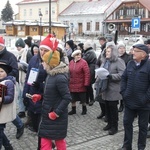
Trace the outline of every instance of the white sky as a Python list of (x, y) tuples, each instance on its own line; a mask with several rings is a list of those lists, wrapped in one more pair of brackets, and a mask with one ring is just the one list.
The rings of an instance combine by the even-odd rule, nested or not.
[[(18, 11), (18, 6), (15, 4), (24, 0), (9, 0), (10, 3), (13, 9), (15, 15)], [(0, 8), (0, 12), (3, 10), (7, 2), (7, 0), (1, 0)]]

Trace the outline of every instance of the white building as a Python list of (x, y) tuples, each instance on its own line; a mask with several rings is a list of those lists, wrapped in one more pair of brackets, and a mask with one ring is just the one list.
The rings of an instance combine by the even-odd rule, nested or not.
[(115, 0), (102, 0), (100, 1), (90, 1), (74, 2), (69, 6), (63, 12), (59, 14), (58, 20), (70, 26), (70, 31), (68, 32), (72, 32), (76, 34), (84, 34), (91, 35), (89, 34), (97, 35), (102, 34), (104, 29), (104, 21), (107, 10), (111, 5), (114, 1)]

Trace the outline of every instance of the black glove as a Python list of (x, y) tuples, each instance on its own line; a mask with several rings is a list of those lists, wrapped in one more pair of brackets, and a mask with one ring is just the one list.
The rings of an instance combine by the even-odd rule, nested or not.
[(112, 75), (110, 74), (106, 77), (111, 80), (112, 79)]
[(23, 102), (26, 107), (30, 106), (29, 105), (29, 100), (30, 99), (27, 98), (23, 99)]
[(40, 87), (40, 83), (35, 81), (32, 83), (32, 85), (33, 87), (38, 88)]

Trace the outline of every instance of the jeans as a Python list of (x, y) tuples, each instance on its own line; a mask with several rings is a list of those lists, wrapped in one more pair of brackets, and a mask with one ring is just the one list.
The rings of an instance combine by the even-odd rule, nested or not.
[(25, 112), (25, 107), (23, 101), (22, 95), (23, 93), (23, 87), (24, 85), (20, 83), (17, 85), (18, 97), (18, 102), (19, 112)]
[(127, 148), (128, 149), (132, 149), (132, 145), (133, 131), (133, 122), (136, 114), (137, 116), (138, 114), (138, 124), (139, 128), (138, 143), (138, 150), (144, 150), (146, 146), (147, 129), (148, 125), (149, 117), (149, 110), (136, 110), (130, 109), (127, 107), (125, 107), (124, 117), (123, 121), (124, 125), (124, 129), (125, 133), (124, 138), (124, 143), (123, 147)]
[(6, 136), (4, 132), (5, 124), (0, 124), (0, 150), (2, 149), (2, 145), (6, 146), (10, 144), (10, 142)]
[(16, 118), (11, 122), (18, 128), (16, 129), (20, 129), (23, 125), (23, 122), (22, 121), (17, 114)]

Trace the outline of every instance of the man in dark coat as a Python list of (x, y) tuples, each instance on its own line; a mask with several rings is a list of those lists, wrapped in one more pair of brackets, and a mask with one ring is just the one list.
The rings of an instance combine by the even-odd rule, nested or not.
[[(95, 67), (97, 60), (96, 54), (92, 47), (92, 41), (88, 40), (84, 43), (84, 48), (83, 59), (86, 60), (86, 61), (88, 64), (90, 71), (90, 79), (91, 77), (90, 82), (90, 84), (87, 88), (87, 101), (86, 99), (87, 105), (89, 102), (89, 106), (92, 106), (94, 102), (94, 97), (92, 85), (95, 81)], [(90, 98), (90, 103), (89, 101)]]
[[(12, 76), (16, 78), (16, 81), (19, 81), (19, 74), (17, 60), (14, 54), (8, 51), (7, 50), (6, 45), (5, 47), (5, 42), (3, 38), (3, 37), (0, 36), (0, 60), (4, 62), (5, 62), (12, 67), (12, 71), (7, 75)], [(21, 120), (17, 114), (15, 121), (14, 119), (13, 123), (17, 128), (16, 138), (19, 139), (22, 135), (24, 131), (24, 126), (22, 121)]]
[(150, 79), (150, 61), (148, 58), (148, 48), (146, 45), (142, 44), (137, 44), (133, 46), (133, 60), (132, 60), (128, 63), (123, 75), (122, 76), (121, 87), (121, 91), (120, 93), (122, 94), (125, 106), (124, 119), (123, 121), (124, 125), (124, 129), (125, 133), (124, 138), (124, 142), (123, 147), (119, 150), (131, 150), (132, 148), (133, 127), (133, 122), (136, 114), (137, 115), (138, 115), (139, 128), (138, 143), (138, 150), (144, 150), (146, 146), (146, 140), (148, 123), (149, 119), (150, 101), (150, 83), (149, 85)]
[[(124, 43), (119, 43), (117, 46), (119, 54), (119, 57), (124, 60), (124, 61), (127, 67), (127, 63), (131, 60), (131, 57), (128, 53), (127, 55), (126, 48), (126, 47)], [(120, 105), (118, 111), (118, 112), (122, 112), (124, 108), (123, 100), (120, 100)]]

